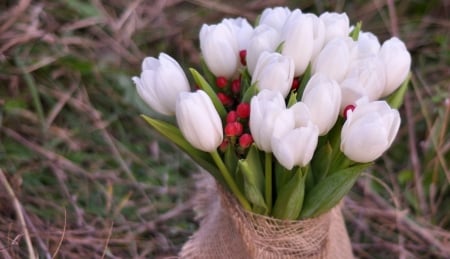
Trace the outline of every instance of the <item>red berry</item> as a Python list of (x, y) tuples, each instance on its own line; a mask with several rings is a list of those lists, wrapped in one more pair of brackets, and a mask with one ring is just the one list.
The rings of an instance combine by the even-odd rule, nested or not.
[(239, 79), (236, 79), (232, 81), (231, 86), (231, 91), (235, 94), (239, 94), (241, 89), (241, 83)]
[(295, 77), (293, 80), (292, 84), (291, 89), (294, 90), (298, 89), (300, 83), (299, 82), (299, 77)]
[(243, 119), (248, 118), (250, 115), (250, 104), (248, 103), (240, 103), (237, 107), (236, 111), (237, 111), (238, 116)]
[(236, 111), (233, 110), (231, 111), (227, 114), (226, 121), (227, 123), (236, 122), (238, 118), (238, 115)]
[(247, 133), (244, 133), (239, 139), (239, 143), (240, 147), (244, 148), (244, 149), (249, 147), (253, 142), (253, 138), (252, 138), (251, 134)]
[(348, 111), (351, 111), (349, 110), (353, 111), (355, 108), (355, 106), (353, 105), (349, 105), (345, 107), (343, 112), (343, 116), (346, 120), (347, 119), (347, 115)]
[(225, 135), (229, 137), (239, 136), (241, 135), (243, 131), (243, 127), (241, 123), (237, 122), (230, 122), (232, 123), (227, 123), (227, 125), (225, 127)]
[(225, 152), (229, 144), (229, 140), (225, 138), (219, 146), (219, 149), (223, 152)]
[(217, 77), (216, 79), (216, 83), (217, 87), (221, 88), (225, 88), (227, 86), (228, 82), (226, 78), (224, 77)]
[(220, 100), (222, 104), (226, 106), (230, 106), (233, 102), (232, 98), (225, 94), (225, 93), (220, 92), (216, 94), (218, 95), (217, 96), (219, 100)]
[(240, 61), (243, 66), (246, 66), (246, 59), (247, 51), (245, 50), (241, 50), (239, 53)]

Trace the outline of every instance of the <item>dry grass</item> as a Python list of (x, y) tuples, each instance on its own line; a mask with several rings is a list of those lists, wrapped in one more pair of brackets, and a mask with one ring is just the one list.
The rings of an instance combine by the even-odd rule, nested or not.
[(385, 1), (292, 1), (272, 0), (250, 1), (242, 6), (240, 1), (173, 0), (135, 1), (21, 0), (0, 2), (0, 75), (0, 255), (5, 258), (74, 258), (159, 258), (175, 255), (196, 227), (191, 209), (192, 175), (197, 169), (184, 155), (149, 129), (138, 116), (141, 112), (154, 115), (137, 97), (130, 77), (139, 73), (140, 61), (146, 56), (155, 56), (163, 50), (185, 64), (199, 64), (197, 34), (201, 23), (214, 23), (226, 16), (244, 16), (252, 20), (266, 6), (287, 5), (318, 13), (328, 10), (348, 12), (352, 22), (362, 20), (364, 29), (376, 33), (382, 40), (397, 34), (405, 41), (413, 56), (413, 71), (412, 84), (402, 111), (404, 121), (395, 147), (380, 160), (369, 175), (362, 178), (345, 201), (345, 213), (355, 254), (362, 258), (450, 258), (450, 185), (450, 136), (449, 132), (450, 100), (450, 5), (444, 1), (430, 1), (417, 3)]

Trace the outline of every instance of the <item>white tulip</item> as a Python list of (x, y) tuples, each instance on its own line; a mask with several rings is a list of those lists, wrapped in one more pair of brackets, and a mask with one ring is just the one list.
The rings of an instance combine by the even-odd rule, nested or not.
[(263, 52), (260, 56), (257, 63), (255, 70), (252, 77), (252, 84), (256, 83), (258, 90), (266, 89), (275, 90), (280, 92), (284, 98), (287, 96), (291, 89), (294, 75), (294, 63), (292, 59), (275, 52), (271, 53), (267, 52)]
[(279, 118), (281, 117), (284, 119), (278, 119), (274, 127), (271, 143), (274, 156), (276, 157), (279, 163), (289, 170), (291, 170), (295, 165), (303, 167), (308, 164), (312, 158), (318, 142), (319, 128), (309, 120), (307, 116), (296, 116), (295, 112), (306, 112), (307, 114), (308, 109), (305, 104), (299, 103), (289, 109), (279, 114)]
[(309, 15), (305, 15), (295, 9), (288, 18), (282, 29), (281, 36), (281, 40), (283, 43), (281, 54), (293, 59), (295, 66), (295, 71), (294, 75), (298, 76), (304, 73), (311, 59), (314, 48), (314, 23), (313, 18)]
[(217, 76), (222, 76), (230, 79), (237, 71), (239, 64), (239, 47), (237, 38), (230, 27), (223, 23), (220, 23), (215, 25), (208, 25), (204, 24), (201, 28), (199, 38), (201, 51), (206, 64), (212, 73)]
[(354, 48), (354, 58), (357, 59), (362, 59), (370, 57), (377, 56), (379, 52), (381, 46), (377, 36), (372, 33), (368, 32), (360, 32), (358, 39)]
[(325, 12), (320, 15), (319, 18), (320, 19), (324, 22), (326, 29), (326, 31), (325, 42), (329, 42), (333, 39), (340, 37), (345, 37), (349, 35), (350, 31), (350, 25), (349, 18), (346, 13), (341, 13), (341, 14), (333, 12)]
[(166, 115), (173, 115), (175, 112), (175, 107), (177, 96), (181, 92), (190, 90), (189, 83), (183, 70), (176, 60), (175, 60), (167, 54), (161, 53), (158, 59), (151, 57), (145, 58), (142, 63), (142, 71), (140, 77), (133, 77), (132, 79), (136, 85), (138, 94), (151, 108), (160, 113)]
[(249, 72), (252, 76), (256, 66), (257, 62), (261, 53), (265, 51), (271, 52), (275, 51), (280, 42), (280, 36), (278, 31), (271, 27), (264, 24), (262, 24), (255, 28), (252, 36), (251, 36), (249, 44), (247, 50), (247, 54), (246, 59)]
[(284, 99), (280, 92), (276, 91), (268, 90), (261, 90), (256, 96), (252, 97), (250, 105), (250, 114), (249, 125), (252, 136), (257, 147), (261, 150), (268, 152), (272, 151), (271, 143), (271, 139), (273, 132), (274, 127), (277, 118), (280, 112), (286, 110), (286, 107)]
[(366, 58), (353, 61), (353, 62), (345, 79), (340, 84), (343, 98), (341, 106), (341, 112), (347, 105), (354, 104), (359, 99), (365, 95), (369, 101), (373, 101), (379, 99), (383, 91), (386, 82), (385, 69), (384, 64), (378, 56), (371, 56)]
[(177, 123), (183, 135), (191, 145), (200, 150), (207, 152), (212, 152), (223, 142), (223, 134), (222, 121), (211, 100), (205, 92), (201, 90), (197, 90), (196, 92), (181, 92), (177, 100), (176, 107), (176, 115)]
[(278, 31), (280, 31), (291, 12), (289, 8), (285, 7), (276, 7), (274, 8), (266, 8), (262, 13), (259, 20), (259, 24), (264, 24), (269, 26), (273, 28)]
[(311, 60), (314, 60), (315, 58), (319, 53), (322, 49), (325, 43), (326, 30), (324, 22), (320, 19), (314, 14), (311, 13), (305, 14), (305, 15), (311, 18), (313, 23), (313, 41), (314, 43)]
[(325, 135), (335, 124), (339, 115), (341, 100), (341, 90), (336, 81), (331, 79), (326, 74), (317, 73), (312, 76), (305, 87), (301, 101), (307, 105), (311, 114), (311, 120), (319, 128), (319, 135)]
[(234, 34), (238, 41), (238, 49), (239, 51), (243, 50), (247, 50), (250, 39), (253, 33), (253, 28), (245, 18), (238, 17), (240, 18), (227, 18), (222, 21), (222, 22), (230, 28)]
[(398, 111), (392, 108), (384, 101), (368, 102), (367, 97), (356, 101), (356, 107), (353, 111), (349, 110), (347, 113), (347, 119), (343, 126), (341, 134), (341, 151), (350, 159), (356, 162), (364, 163), (373, 161), (381, 156), (392, 144), (396, 136), (400, 126), (401, 119)]
[(350, 65), (351, 59), (350, 51), (353, 44), (353, 40), (349, 37), (339, 37), (341, 38), (336, 38), (327, 43), (324, 47), (320, 52), (317, 57), (313, 62), (312, 71), (314, 73), (323, 73), (335, 80), (340, 83), (343, 80), (347, 73)]
[(382, 44), (380, 51), (380, 55), (385, 64), (386, 74), (386, 85), (382, 94), (382, 97), (386, 96), (390, 94), (396, 90), (406, 78), (410, 70), (411, 62), (411, 56), (403, 42), (397, 38), (393, 37)]

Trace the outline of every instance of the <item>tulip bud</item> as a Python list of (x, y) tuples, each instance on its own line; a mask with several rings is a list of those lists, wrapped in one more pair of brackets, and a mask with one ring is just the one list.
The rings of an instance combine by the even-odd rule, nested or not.
[(314, 44), (313, 45), (313, 49), (312, 53), (311, 60), (314, 60), (315, 58), (319, 53), (325, 44), (326, 30), (324, 22), (320, 19), (315, 14), (309, 13), (304, 15), (308, 16), (312, 21), (313, 25), (313, 40)]
[[(311, 16), (303, 14), (298, 10), (294, 10), (291, 14), (282, 28), (281, 37), (281, 41), (283, 42), (282, 55), (292, 58), (295, 65), (294, 75), (298, 76), (304, 73), (311, 59), (314, 47), (314, 34), (313, 19)], [(301, 46), (301, 50), (299, 50), (299, 46)]]
[(348, 37), (343, 38), (336, 38), (327, 43), (321, 51), (313, 62), (313, 66), (312, 73), (323, 73), (335, 80), (340, 83), (344, 78), (348, 71), (351, 60), (350, 50), (353, 40)]
[(212, 73), (217, 76), (222, 76), (230, 79), (237, 71), (239, 63), (239, 58), (238, 54), (239, 50), (238, 41), (230, 27), (222, 23), (215, 25), (208, 25), (204, 24), (201, 28), (199, 38), (201, 51), (206, 64)]
[(410, 70), (411, 62), (411, 56), (403, 42), (397, 38), (393, 37), (382, 44), (380, 51), (380, 55), (385, 65), (386, 73), (386, 85), (382, 94), (382, 97), (386, 96), (390, 94), (396, 90), (406, 78)]
[(279, 53), (275, 53), (263, 52), (258, 60), (252, 79), (252, 84), (256, 83), (259, 90), (266, 89), (279, 91), (285, 98), (288, 94), (292, 85), (294, 74), (294, 64), (292, 59), (288, 57), (283, 56)]
[(280, 112), (286, 109), (286, 107), (284, 99), (280, 92), (265, 89), (265, 90), (260, 91), (257, 95), (252, 97), (250, 105), (250, 117), (249, 124), (250, 130), (256, 145), (260, 150), (267, 152), (271, 152), (271, 139), (275, 121), (277, 117)]
[(379, 52), (381, 46), (377, 36), (372, 33), (368, 32), (360, 32), (354, 51), (354, 58), (357, 59), (363, 59), (369, 57), (377, 56)]
[(366, 58), (353, 61), (346, 77), (340, 84), (343, 98), (341, 105), (341, 110), (349, 104), (355, 104), (356, 100), (360, 99), (361, 97), (366, 96), (370, 102), (379, 99), (383, 91), (386, 80), (384, 64), (378, 56), (371, 56)]
[(295, 109), (298, 113), (301, 110), (308, 111), (307, 107), (303, 104), (301, 104), (292, 109), (295, 105), (284, 112), (280, 113), (279, 117), (284, 117), (282, 121), (279, 119), (275, 125), (271, 141), (273, 152), (279, 163), (289, 170), (290, 170), (297, 165), (302, 167), (308, 164), (312, 158), (318, 142), (318, 135), (319, 131), (316, 125), (311, 122), (308, 118), (308, 116), (295, 116)]
[(132, 79), (136, 85), (139, 96), (152, 108), (158, 112), (165, 115), (173, 115), (175, 112), (175, 106), (177, 97), (180, 92), (189, 91), (189, 84), (185, 74), (176, 60), (166, 54), (161, 53), (158, 59), (151, 57), (145, 58), (142, 63), (142, 72), (140, 77), (133, 77)]
[(183, 135), (191, 145), (200, 150), (207, 152), (212, 152), (222, 143), (223, 137), (223, 131), (221, 119), (212, 102), (208, 95), (203, 90), (199, 90), (195, 92), (182, 92), (178, 97), (176, 105), (176, 115), (177, 123)]
[(326, 30), (325, 42), (329, 42), (333, 39), (340, 37), (345, 37), (349, 35), (350, 31), (350, 25), (349, 18), (346, 13), (341, 13), (341, 14), (333, 12), (324, 12), (326, 13), (322, 13), (319, 17), (324, 23)]
[(311, 114), (311, 120), (319, 128), (319, 135), (323, 136), (333, 127), (337, 120), (339, 114), (341, 102), (341, 89), (337, 83), (324, 74), (319, 73), (313, 75), (308, 82), (303, 93), (302, 100), (308, 107)]
[[(264, 24), (269, 26), (275, 29), (275, 30), (280, 31), (291, 12), (288, 7), (277, 7), (273, 8), (267, 8), (263, 11), (259, 20), (259, 24)], [(299, 9), (296, 10), (300, 11)]]
[(253, 75), (257, 62), (261, 53), (265, 51), (274, 52), (280, 42), (279, 36), (279, 32), (273, 28), (264, 24), (262, 24), (256, 27), (250, 40), (249, 47), (248, 45), (246, 60), (248, 69), (250, 74)]
[(347, 119), (343, 126), (341, 134), (341, 151), (350, 159), (356, 162), (364, 163), (373, 161), (381, 156), (392, 144), (396, 136), (400, 126), (400, 116), (398, 111), (390, 108), (386, 101), (382, 101), (368, 102), (367, 98), (357, 100), (355, 110), (347, 110)]
[(239, 51), (248, 49), (247, 48), (251, 37), (253, 33), (253, 28), (245, 18), (244, 18), (238, 17), (240, 18), (227, 18), (222, 21), (225, 25), (229, 27), (235, 36), (238, 42), (238, 49)]

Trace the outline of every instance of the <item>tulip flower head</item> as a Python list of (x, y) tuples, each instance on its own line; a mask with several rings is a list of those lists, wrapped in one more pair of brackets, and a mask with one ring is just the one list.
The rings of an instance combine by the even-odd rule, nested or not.
[(341, 150), (347, 157), (356, 162), (364, 163), (373, 161), (381, 156), (392, 144), (396, 136), (400, 126), (401, 119), (398, 111), (392, 108), (384, 101), (379, 101), (369, 102), (366, 97), (356, 101), (356, 106), (354, 110), (349, 110), (346, 112), (347, 118), (343, 126), (341, 134)]
[(191, 145), (200, 150), (207, 152), (213, 152), (222, 143), (223, 137), (223, 131), (221, 119), (216, 110), (211, 100), (205, 92), (201, 90), (194, 92), (181, 92), (177, 100), (176, 107), (176, 115), (177, 123), (183, 135)]
[(158, 59), (151, 57), (145, 58), (142, 63), (142, 72), (140, 77), (133, 77), (132, 79), (136, 85), (137, 91), (139, 95), (151, 108), (160, 113), (166, 115), (173, 115), (175, 112), (175, 105), (178, 94), (190, 90), (189, 83), (186, 76), (178, 62), (168, 55), (161, 52)]

